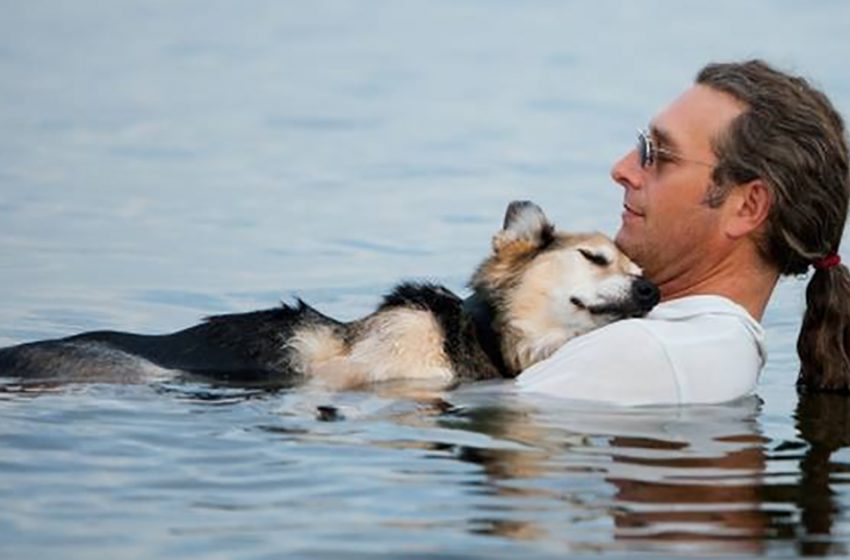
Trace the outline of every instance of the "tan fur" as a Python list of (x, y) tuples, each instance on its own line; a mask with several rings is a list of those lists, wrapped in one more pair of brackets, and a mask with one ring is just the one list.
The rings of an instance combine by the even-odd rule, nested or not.
[[(502, 325), (502, 351), (508, 366), (518, 372), (549, 356), (568, 340), (607, 322), (603, 317), (593, 317), (585, 313), (577, 313), (569, 301), (573, 295), (581, 294), (593, 303), (598, 296), (627, 297), (633, 277), (641, 275), (641, 269), (620, 252), (609, 238), (600, 233), (578, 234), (555, 233), (547, 249), (538, 254), (539, 245), (524, 236), (514, 240), (500, 232), (493, 238), (494, 253), (480, 268), (472, 280), (473, 286), (488, 286), (509, 295), (503, 302), (505, 319)], [(605, 257), (610, 263), (606, 266), (589, 265), (578, 249), (583, 249)], [(582, 285), (586, 285), (585, 293), (580, 292)]]
[(337, 361), (347, 353), (344, 342), (340, 336), (329, 326), (309, 326), (295, 331), (287, 344), (293, 351), (294, 361), (291, 365), (293, 369), (309, 376), (317, 369)]
[(578, 328), (565, 328), (549, 310), (549, 303), (553, 292), (559, 289), (558, 283), (563, 280), (558, 273), (557, 266), (558, 252), (543, 254), (534, 261), (533, 268), (520, 281), (510, 300), (502, 344), (502, 350), (508, 364), (513, 369), (520, 371), (550, 355), (568, 340), (580, 333)]
[(309, 378), (312, 383), (335, 389), (352, 388), (371, 383), (404, 379), (423, 381), (432, 381), (439, 385), (446, 385), (452, 382), (453, 376), (450, 363), (443, 351), (443, 336), (439, 326), (431, 313), (425, 311), (408, 309), (397, 309), (381, 312), (366, 318), (356, 328), (362, 334), (346, 346), (339, 336), (327, 327), (307, 327), (298, 332), (289, 343), (299, 357), (299, 369)]

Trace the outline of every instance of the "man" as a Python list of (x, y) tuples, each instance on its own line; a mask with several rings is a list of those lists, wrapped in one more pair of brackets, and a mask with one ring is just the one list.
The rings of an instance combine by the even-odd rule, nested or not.
[(802, 79), (777, 71), (760, 60), (739, 63), (707, 65), (698, 75), (695, 84), (652, 120), (648, 131), (640, 133), (637, 146), (614, 165), (611, 176), (624, 190), (622, 222), (615, 241), (661, 289), (662, 301), (646, 318), (619, 322), (570, 341), (550, 358), (525, 371), (517, 380), (520, 389), (570, 398), (599, 400), (618, 404), (713, 403), (735, 399), (752, 392), (766, 357), (760, 320), (780, 275), (803, 275), (811, 264), (816, 268), (807, 288), (807, 307), (797, 345), (802, 365), (798, 382), (801, 388), (847, 392), (850, 387), (850, 276), (837, 254), (846, 218), (850, 193), (847, 147), (842, 119), (825, 96)]

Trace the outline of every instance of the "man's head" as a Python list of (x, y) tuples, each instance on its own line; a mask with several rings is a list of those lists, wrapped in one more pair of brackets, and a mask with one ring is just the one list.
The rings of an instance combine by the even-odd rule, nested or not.
[(613, 179), (625, 187), (623, 222), (616, 241), (659, 283), (683, 270), (693, 270), (711, 250), (725, 244), (728, 250), (738, 241), (752, 242), (762, 260), (781, 274), (803, 274), (812, 262), (836, 252), (844, 227), (850, 196), (848, 177), (848, 152), (842, 119), (826, 97), (801, 78), (779, 72), (760, 60), (737, 63), (709, 64), (699, 72), (694, 85), (652, 120), (649, 133), (660, 157), (643, 168), (636, 150), (623, 157), (612, 169)]
[(616, 238), (617, 244), (644, 268), (646, 275), (662, 286), (680, 277), (698, 275), (703, 268), (710, 265), (708, 255), (719, 258), (725, 246), (727, 226), (724, 212), (707, 203), (707, 193), (712, 187), (712, 175), (718, 159), (714, 149), (715, 139), (723, 135), (733, 121), (744, 112), (745, 106), (732, 96), (697, 84), (688, 90), (653, 119), (640, 147), (643, 153), (633, 150), (616, 163), (612, 170), (612, 177), (625, 188), (622, 224)]
[(766, 225), (759, 239), (759, 248), (764, 259), (778, 268), (780, 274), (803, 274), (812, 262), (837, 251), (847, 215), (850, 186), (848, 179), (848, 153), (843, 120), (823, 93), (810, 86), (806, 80), (777, 71), (759, 60), (736, 64), (712, 64), (705, 67), (696, 78), (697, 83), (732, 96), (747, 108), (715, 142), (718, 164), (713, 173), (713, 186), (709, 196), (713, 205), (720, 205), (728, 193), (737, 186), (755, 180), (761, 180), (769, 187), (772, 201)]

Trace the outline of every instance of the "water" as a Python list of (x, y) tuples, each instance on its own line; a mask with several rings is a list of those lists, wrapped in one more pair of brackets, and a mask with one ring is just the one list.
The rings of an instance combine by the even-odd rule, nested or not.
[[(687, 86), (698, 68), (708, 60), (761, 56), (810, 76), (850, 116), (846, 29), (850, 8), (838, 2), (521, 2), (472, 0), (320, 2), (3, 2), (0, 47), (0, 346), (99, 328), (163, 333), (192, 324), (202, 315), (267, 307), (296, 294), (343, 320), (367, 313), (390, 285), (403, 278), (427, 278), (463, 292), (464, 280), (487, 250), (508, 200), (531, 197), (564, 229), (615, 231), (621, 194), (606, 170), (656, 110)], [(267, 392), (172, 384), (144, 386), (82, 385), (0, 393), (0, 557), (13, 558), (518, 557), (690, 555), (847, 556), (850, 542), (850, 410), (844, 398), (796, 397), (794, 345), (805, 280), (783, 281), (765, 317), (770, 356), (756, 397), (713, 408), (619, 410), (535, 400), (513, 394), (508, 385), (488, 385), (442, 394)]]

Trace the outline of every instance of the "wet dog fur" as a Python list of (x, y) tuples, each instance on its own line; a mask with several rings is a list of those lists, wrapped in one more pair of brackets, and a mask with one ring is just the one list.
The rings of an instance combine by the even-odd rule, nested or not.
[(474, 294), (465, 301), (439, 284), (403, 283), (397, 286), (371, 315), (351, 322), (341, 322), (326, 316), (300, 300), (295, 304), (254, 312), (216, 316), (188, 329), (165, 335), (143, 335), (110, 331), (89, 332), (61, 339), (36, 342), (0, 349), (0, 376), (29, 379), (94, 382), (147, 382), (189, 375), (231, 383), (271, 383), (279, 386), (306, 383), (339, 389), (397, 380), (417, 381), (444, 388), (466, 381), (511, 377), (554, 352), (569, 339), (619, 319), (645, 315), (659, 300), (657, 288), (641, 276), (641, 270), (601, 234), (573, 234), (557, 231), (538, 206), (525, 200), (509, 204), (502, 229), (493, 236), (492, 250), (468, 283)]

